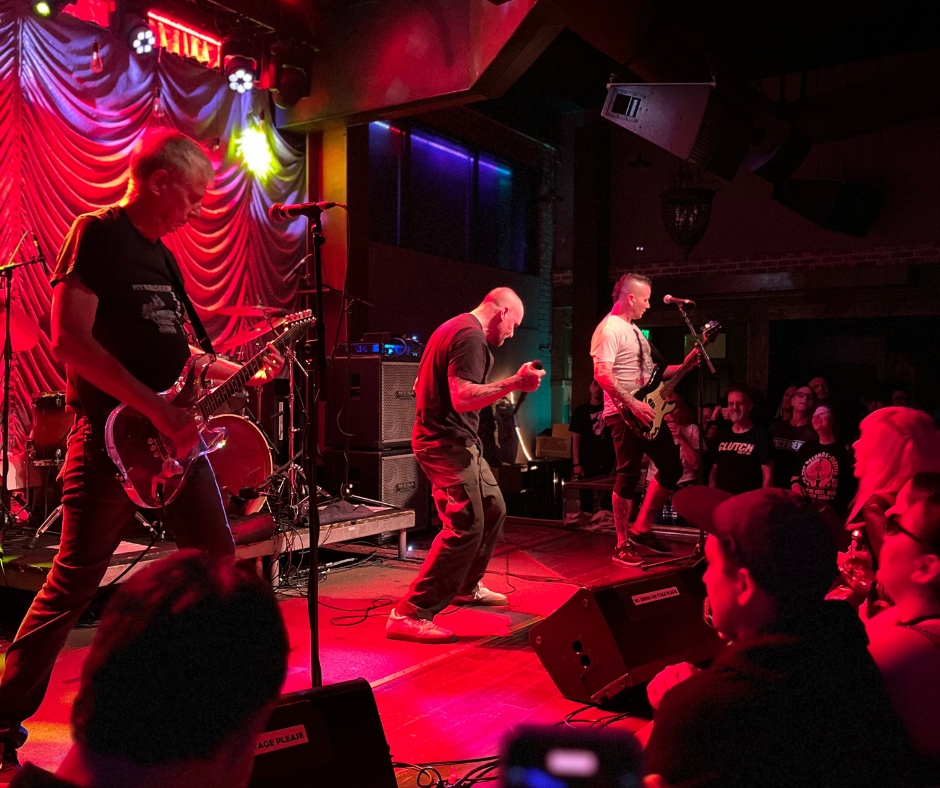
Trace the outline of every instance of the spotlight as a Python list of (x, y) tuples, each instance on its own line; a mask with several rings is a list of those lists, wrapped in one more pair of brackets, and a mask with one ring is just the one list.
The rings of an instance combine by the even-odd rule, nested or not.
[(225, 61), (225, 75), (228, 80), (230, 89), (239, 93), (244, 93), (253, 89), (257, 74), (255, 62), (247, 57), (239, 56), (233, 56)]
[(264, 182), (274, 169), (275, 161), (265, 132), (261, 122), (257, 123), (252, 122), (241, 131), (236, 144), (237, 149), (250, 172)]
[(32, 5), (32, 9), (35, 15), (43, 18), (54, 17), (66, 6), (71, 4), (75, 0), (36, 0)]
[(130, 48), (138, 55), (143, 55), (152, 53), (156, 48), (156, 37), (152, 29), (146, 23), (142, 22), (132, 27), (128, 33), (127, 38)]

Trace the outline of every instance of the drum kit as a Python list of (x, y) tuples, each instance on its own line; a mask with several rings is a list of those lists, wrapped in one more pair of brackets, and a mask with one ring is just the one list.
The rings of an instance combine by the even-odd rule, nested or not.
[[(295, 414), (295, 369), (298, 365), (291, 342), (284, 353), (288, 363), (289, 391), (286, 412), (278, 415), (287, 420), (282, 433), (286, 435), (287, 463), (277, 468), (274, 464), (276, 444), (261, 427), (258, 397), (254, 411), (249, 405), (250, 395), (245, 390), (230, 398), (220, 413), (212, 418), (210, 425), (226, 427), (228, 440), (209, 456), (229, 515), (253, 515), (268, 507), (278, 520), (285, 517), (296, 520), (307, 505), (304, 475), (299, 463), (300, 446), (294, 446), (300, 420)], [(74, 418), (66, 409), (66, 392), (53, 391), (36, 394), (32, 399), (32, 426), (24, 453), (11, 455), (7, 489), (17, 495), (21, 512), (28, 512), (30, 522), (41, 522), (30, 546), (58, 519), (60, 491), (55, 479), (65, 461), (66, 443)], [(218, 343), (224, 362), (209, 367), (207, 378), (210, 386), (220, 383), (232, 374), (233, 365), (261, 350), (271, 334), (283, 325), (287, 310), (261, 306), (220, 307), (218, 314), (259, 319), (254, 325)], [(29, 350), (38, 342), (39, 328), (26, 314), (14, 306), (11, 317), (13, 352)]]

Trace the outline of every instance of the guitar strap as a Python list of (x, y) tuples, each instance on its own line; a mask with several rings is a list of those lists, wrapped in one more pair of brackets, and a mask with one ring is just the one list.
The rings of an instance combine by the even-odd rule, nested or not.
[(215, 355), (211, 341), (205, 328), (183, 286), (181, 271), (173, 256), (161, 242), (161, 248), (167, 265), (168, 273), (176, 295), (184, 306), (188, 316), (198, 343), (205, 353)]

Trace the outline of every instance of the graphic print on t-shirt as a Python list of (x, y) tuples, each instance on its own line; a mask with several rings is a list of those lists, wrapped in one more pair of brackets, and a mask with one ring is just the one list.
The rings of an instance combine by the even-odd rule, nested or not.
[(807, 496), (813, 499), (828, 502), (834, 499), (838, 490), (839, 464), (837, 458), (827, 451), (820, 451), (804, 464), (801, 470), (801, 480)]
[(604, 432), (606, 425), (603, 419), (603, 409), (598, 409), (598, 410), (590, 414), (593, 434), (600, 437)]
[(145, 319), (154, 322), (157, 326), (160, 333), (169, 334), (177, 334), (183, 313), (182, 308), (171, 286), (144, 284), (136, 284), (131, 287), (136, 291), (151, 292), (150, 301), (141, 305), (141, 316)]
[(753, 453), (755, 446), (753, 443), (736, 441), (724, 441), (719, 444), (718, 452), (728, 452), (733, 453), (739, 456), (749, 456)]

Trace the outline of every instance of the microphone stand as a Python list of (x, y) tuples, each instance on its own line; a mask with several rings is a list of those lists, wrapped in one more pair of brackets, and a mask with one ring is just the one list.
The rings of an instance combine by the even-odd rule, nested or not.
[(9, 432), (11, 381), (13, 354), (11, 330), (11, 302), (13, 278), (14, 271), (18, 268), (37, 263), (46, 263), (42, 253), (28, 260), (14, 263), (13, 260), (26, 236), (25, 232), (7, 264), (0, 268), (0, 278), (3, 282), (3, 302), (5, 310), (4, 321), (3, 369), (3, 405), (0, 426), (2, 430), (2, 483), (0, 483), (0, 535), (13, 521), (13, 517), (8, 479), (10, 463), (9, 458)]
[[(704, 375), (702, 367), (702, 361), (706, 364), (711, 373), (715, 375), (715, 369), (706, 351), (705, 346), (690, 320), (682, 303), (675, 303), (685, 322), (699, 354), (699, 362), (697, 366), (697, 401), (699, 436), (697, 449), (698, 467), (697, 471), (699, 484), (703, 484), (704, 469), (703, 465), (704, 443)], [(705, 530), (700, 527), (698, 538), (692, 552), (687, 555), (651, 563), (645, 563), (640, 567), (644, 571), (663, 566), (686, 563), (690, 565), (695, 564), (704, 554), (704, 547), (706, 536)]]
[(322, 686), (322, 671), (319, 658), (318, 607), (318, 542), (320, 534), (319, 510), (317, 496), (317, 463), (319, 447), (319, 418), (317, 410), (317, 398), (326, 368), (325, 343), (325, 329), (323, 317), (321, 246), (325, 243), (320, 216), (322, 210), (314, 204), (304, 210), (308, 220), (307, 249), (303, 294), (305, 308), (313, 310), (316, 317), (316, 334), (308, 337), (304, 346), (305, 396), (307, 419), (303, 445), (304, 456), (303, 467), (307, 479), (310, 546), (309, 551), (310, 569), (307, 590), (307, 604), (311, 643), (311, 687), (316, 688)]

